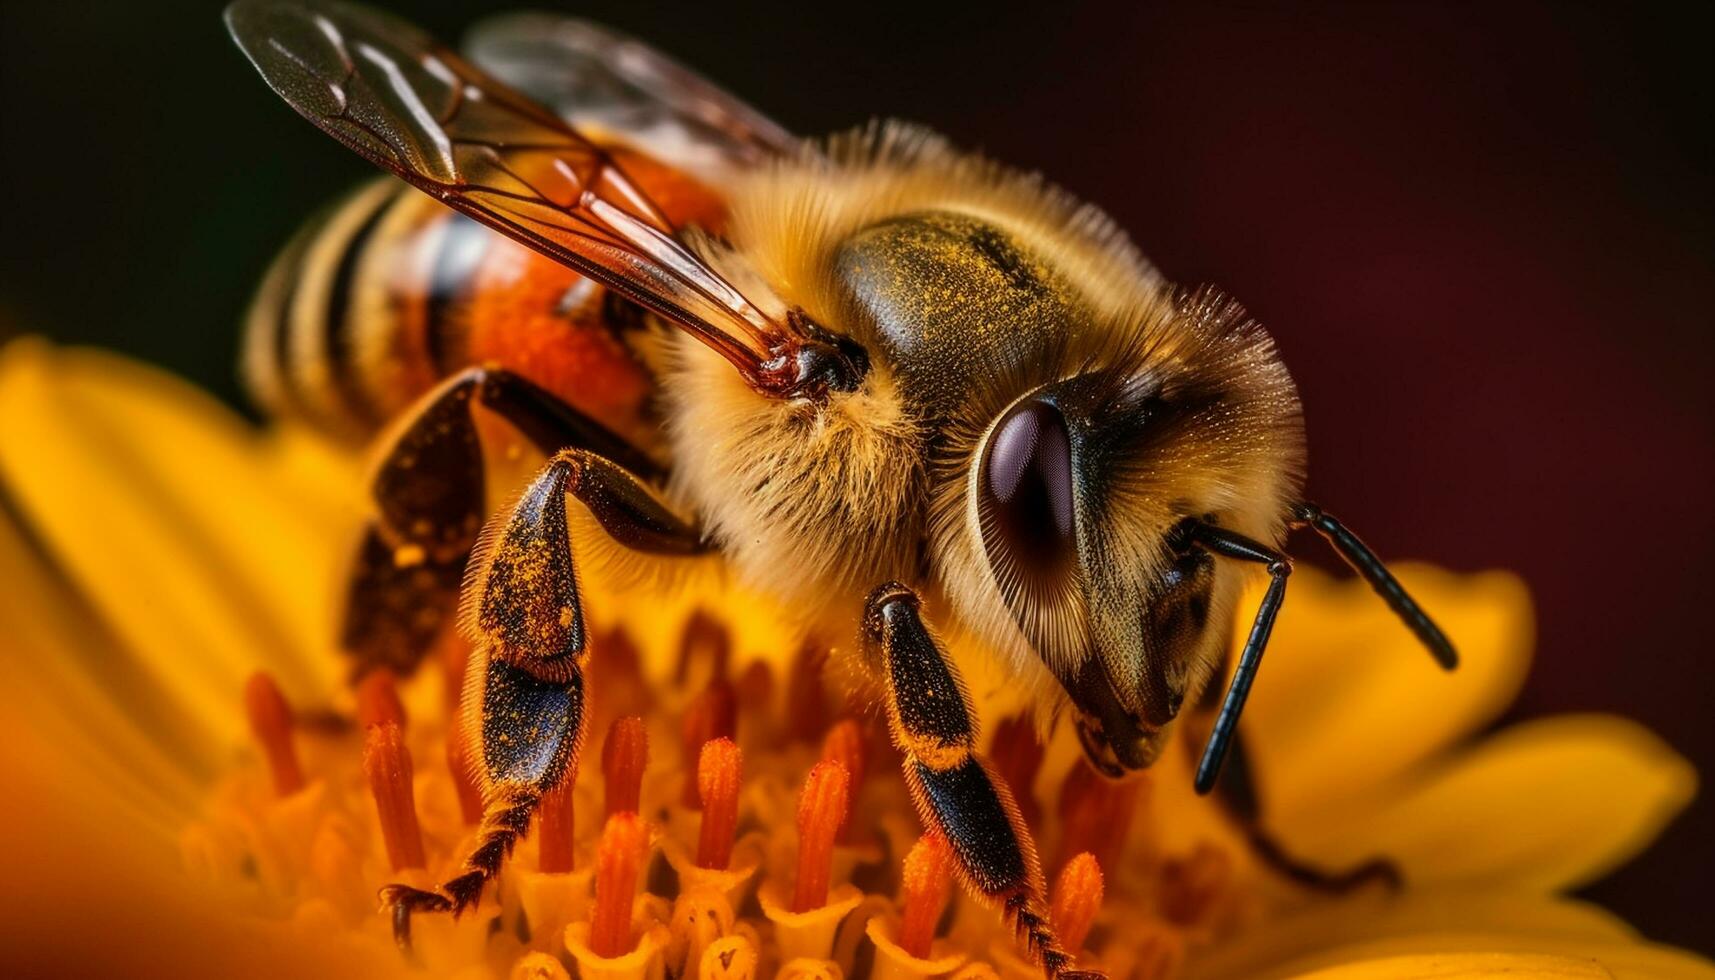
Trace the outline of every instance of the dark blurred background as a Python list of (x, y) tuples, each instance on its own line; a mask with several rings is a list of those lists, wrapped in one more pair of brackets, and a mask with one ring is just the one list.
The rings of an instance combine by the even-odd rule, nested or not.
[[(1712, 7), (1454, 6), (1051, 5), (975, 10), (872, 3), (662, 9), (604, 0), (574, 10), (642, 36), (703, 70), (800, 133), (822, 133), (883, 114), (926, 122), (1005, 161), (1040, 170), (1113, 213), (1172, 279), (1224, 285), (1273, 330), (1303, 391), (1312, 443), (1312, 489), (1390, 555), (1430, 557), (1455, 569), (1512, 568), (1529, 580), (1540, 613), (1538, 661), (1514, 716), (1605, 709), (1641, 718), (1709, 774), (1715, 773), (1715, 650), (1705, 626), (1715, 600), (1712, 468), (1715, 233), (1711, 207)], [(168, 366), (239, 402), (233, 371), (239, 312), (270, 255), (305, 214), (368, 172), (360, 161), (310, 129), (264, 88), (223, 34), (216, 4), (77, 3), (13, 0), (0, 4), (0, 327), (117, 348)], [(1708, 883), (1715, 878), (1714, 806), (1708, 793), (1640, 860), (1587, 891), (1655, 937), (1709, 951)], [(488, 2), (394, 4), (449, 38), (492, 7)]]

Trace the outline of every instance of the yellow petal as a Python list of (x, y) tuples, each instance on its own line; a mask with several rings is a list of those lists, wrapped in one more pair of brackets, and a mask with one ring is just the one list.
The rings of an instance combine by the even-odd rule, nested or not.
[(1519, 724), (1425, 772), (1414, 785), (1378, 792), (1371, 803), (1356, 805), (1342, 815), (1331, 814), (1319, 825), (1299, 826), (1286, 842), (1300, 856), (1338, 868), (1380, 854), (1399, 862), (1411, 884), (1459, 882), (1552, 890), (1574, 887), (1597, 878), (1646, 846), (1695, 795), (1696, 773), (1689, 763), (1640, 725), (1618, 717), (1589, 715), (1556, 717)]
[(1638, 941), (1635, 932), (1620, 919), (1591, 904), (1533, 893), (1447, 888), (1429, 891), (1407, 891), (1396, 895), (1371, 892), (1321, 900), (1267, 919), (1198, 955), (1194, 975), (1210, 977), (1246, 977), (1313, 957), (1328, 950), (1426, 934), (1483, 933), (1504, 935), (1521, 942), (1602, 945), (1626, 944)]
[(213, 776), (225, 755), (207, 724), (178, 712), (153, 678), (125, 672), (133, 666), (110, 633), (44, 561), (4, 509), (0, 509), (0, 606), (0, 623), (5, 623), (0, 659), (6, 682), (2, 687), (10, 705), (3, 723), (25, 729), (54, 749), (45, 761), (24, 750), (25, 741), (13, 737), (0, 742), (21, 764), (34, 763), (52, 768), (70, 789), (96, 783), (123, 806), (123, 819), (167, 838), (193, 809), (206, 780)]
[(1710, 976), (1707, 963), (1677, 951), (1640, 947), (1636, 950), (1593, 951), (1591, 955), (1566, 955), (1526, 952), (1440, 952), (1381, 956), (1353, 963), (1288, 975), (1307, 980), (1449, 980), (1456, 978), (1501, 978), (1508, 980), (1573, 980), (1623, 978), (1701, 978)]
[[(1460, 575), (1413, 563), (1394, 569), (1404, 584), (1446, 631), (1461, 654), (1460, 667), (1453, 673), (1442, 671), (1393, 614), (1359, 579), (1332, 580), (1309, 569), (1295, 574), (1243, 723), (1268, 825), (1284, 833), (1299, 823), (1316, 824), (1326, 812), (1339, 812), (1351, 798), (1414, 767), (1496, 718), (1515, 697), (1529, 665), (1533, 628), (1528, 592), (1514, 575), (1499, 572)], [(1249, 618), (1259, 594), (1240, 604), (1240, 618)]]
[(0, 350), (0, 475), (23, 521), (47, 554), (134, 659), (133, 671), (155, 673), (179, 711), (206, 720), (229, 741), (241, 734), (237, 694), (247, 673), (267, 666), (298, 697), (318, 696), (332, 687), (340, 666), (329, 648), (333, 592), (343, 561), (338, 533), (329, 533), (326, 501), (310, 501), (288, 490), (266, 463), (274, 458), (251, 429), (206, 396), (167, 375), (111, 355), (56, 349), (25, 339)]
[(0, 781), (12, 802), (0, 808), (0, 838), (8, 843), (6, 888), (0, 890), (0, 921), (5, 922), (4, 961), (7, 976), (180, 977), (186, 976), (376, 978), (417, 976), (385, 941), (333, 929), (308, 934), (294, 923), (260, 920), (227, 903), (184, 874), (170, 839), (132, 822), (133, 809), (110, 795), (111, 785), (64, 756), (60, 742), (18, 719), (19, 699), (9, 688), (0, 699)]

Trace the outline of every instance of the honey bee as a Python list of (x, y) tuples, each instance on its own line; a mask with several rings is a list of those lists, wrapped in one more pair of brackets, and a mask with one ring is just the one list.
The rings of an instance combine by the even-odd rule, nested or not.
[[(269, 404), (328, 429), (377, 440), (374, 511), (348, 587), (343, 643), (359, 668), (412, 668), (461, 600), (472, 653), (463, 726), (480, 747), (485, 819), (461, 874), (432, 891), (392, 885), (383, 892), (404, 942), (413, 911), (459, 912), (481, 897), (543, 796), (573, 769), (582, 739), (588, 638), (568, 497), (607, 533), (603, 546), (673, 559), (712, 554), (829, 636), (855, 636), (853, 660), (881, 702), (921, 819), (947, 836), (967, 889), (1001, 909), (1050, 977), (1074, 973), (1046, 918), (1042, 872), (1011, 792), (978, 755), (975, 715), (946, 635), (1001, 661), (1048, 717), (1068, 717), (1095, 769), (1119, 779), (1156, 761), (1187, 702), (1212, 714), (1196, 788), (1213, 789), (1288, 583), (1287, 533), (1307, 526), (1328, 540), (1448, 669), (1457, 661), (1450, 643), (1362, 542), (1300, 494), (1306, 455), (1299, 398), (1268, 334), (1219, 291), (1171, 286), (1104, 215), (1037, 179), (957, 151), (926, 130), (890, 123), (814, 144), (798, 140), (743, 103), (642, 44), (579, 21), (536, 14), (502, 19), (477, 31), (464, 58), (396, 18), (353, 5), (240, 0), (225, 13), (231, 33), (271, 87), (311, 122), (397, 178), (364, 188), (299, 237), (270, 274), (251, 318), (247, 373)], [(489, 507), (478, 418), (504, 418), (549, 458), (509, 505)], [(1235, 665), (1227, 662), (1233, 609), (1249, 564), (1266, 570), (1270, 582)]]

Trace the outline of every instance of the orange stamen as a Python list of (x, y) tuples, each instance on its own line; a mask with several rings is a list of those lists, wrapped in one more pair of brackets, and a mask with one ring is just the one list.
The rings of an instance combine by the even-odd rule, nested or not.
[(377, 668), (366, 673), (358, 683), (356, 691), (359, 723), (366, 729), (379, 724), (392, 723), (403, 728), (407, 724), (404, 708), (397, 692), (395, 675), (388, 668)]
[(292, 795), (304, 786), (304, 778), (292, 737), (293, 712), (274, 680), (265, 672), (256, 672), (246, 684), (244, 699), (251, 729), (265, 755), (271, 772), (276, 795), (283, 798)]
[(773, 674), (768, 664), (760, 659), (751, 662), (739, 676), (736, 686), (740, 703), (756, 710), (767, 711), (772, 703), (774, 684)]
[(458, 724), (449, 725), (446, 742), (447, 764), (458, 799), (463, 820), (468, 825), (474, 826), (480, 822), (484, 809), (482, 796), (471, 758), (471, 745)]
[(714, 870), (726, 870), (730, 863), (738, 815), (738, 793), (742, 775), (742, 752), (730, 738), (722, 737), (706, 742), (700, 752), (697, 767), (697, 786), (702, 807), (702, 814), (696, 862), (699, 867)]
[(568, 770), (562, 777), (558, 785), (543, 796), (538, 816), (539, 851), (539, 870), (550, 873), (567, 873), (574, 869), (574, 850), (575, 838), (573, 793), (576, 774), (575, 770)]
[(1063, 867), (1077, 852), (1089, 850), (1104, 867), (1118, 867), (1140, 794), (1148, 776), (1136, 775), (1124, 780), (1111, 780), (1100, 775), (1083, 759), (1069, 773), (1061, 789), (1059, 811), (1062, 828), (1059, 865)]
[(850, 775), (841, 763), (824, 759), (811, 769), (801, 794), (797, 814), (799, 849), (792, 910), (797, 914), (826, 906), (830, 886), (832, 853), (835, 838), (848, 809)]
[(827, 714), (826, 695), (823, 677), (829, 654), (828, 650), (812, 640), (806, 640), (799, 650), (792, 664), (788, 685), (788, 733), (794, 740), (813, 741), (824, 731)]
[(444, 676), (444, 699), (449, 715), (455, 716), (464, 694), (464, 684), (471, 653), (470, 644), (455, 630), (448, 630), (441, 640), (437, 651)]
[(901, 893), (902, 916), (898, 944), (910, 955), (919, 959), (928, 959), (937, 927), (951, 895), (953, 855), (943, 835), (937, 831), (929, 831), (915, 843), (903, 861)]
[(619, 812), (608, 817), (597, 847), (594, 908), (591, 921), (589, 944), (594, 954), (606, 958), (614, 958), (630, 952), (633, 946), (631, 931), (632, 908), (640, 872), (648, 841), (648, 826), (635, 812)]
[(643, 719), (636, 716), (627, 716), (617, 720), (611, 725), (602, 749), (602, 766), (605, 783), (605, 797), (606, 815), (610, 817), (621, 812), (639, 812), (642, 780), (648, 757), (648, 739)]
[(690, 678), (695, 661), (704, 660), (708, 665), (708, 675), (711, 679), (725, 677), (731, 653), (731, 637), (725, 625), (700, 608), (693, 612), (687, 620), (681, 634), (673, 680), (675, 685), (684, 686)]
[(1050, 920), (1064, 947), (1074, 953), (1081, 949), (1102, 903), (1104, 890), (1104, 879), (1098, 862), (1094, 855), (1086, 851), (1075, 856), (1068, 862), (1057, 878), (1052, 892)]
[(648, 686), (643, 679), (639, 649), (626, 631), (619, 627), (595, 636), (585, 671), (586, 711), (590, 717), (605, 720), (628, 714), (641, 714), (649, 707)]
[(700, 805), (699, 778), (697, 774), (697, 766), (703, 746), (712, 739), (735, 737), (737, 718), (737, 696), (732, 684), (723, 677), (717, 677), (691, 704), (683, 720), (681, 741), (686, 777), (683, 784), (681, 803), (688, 808), (695, 809)]
[(857, 720), (848, 718), (836, 723), (827, 733), (822, 743), (821, 759), (837, 761), (845, 767), (850, 777), (847, 812), (843, 817), (837, 840), (842, 843), (848, 842), (856, 822), (850, 819), (850, 808), (855, 806), (866, 770), (867, 748), (864, 733)]
[(1028, 716), (1021, 714), (1002, 720), (996, 727), (989, 751), (989, 758), (994, 768), (1009, 786), (1027, 826), (1036, 826), (1039, 810), (1033, 788), (1044, 757), (1044, 749)]
[(385, 845), (393, 871), (425, 867), (423, 844), (414, 803), (412, 762), (398, 725), (387, 723), (366, 729), (363, 765), (376, 806)]

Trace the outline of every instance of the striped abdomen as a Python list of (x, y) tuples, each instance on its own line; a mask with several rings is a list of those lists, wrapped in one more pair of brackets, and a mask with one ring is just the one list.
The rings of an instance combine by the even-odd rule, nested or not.
[[(263, 407), (278, 417), (300, 420), (328, 433), (355, 440), (366, 439), (444, 377), (472, 364), (497, 364), (519, 372), (640, 445), (654, 441), (647, 410), (653, 381), (625, 340), (640, 313), (579, 274), (512, 242), (389, 177), (367, 184), (310, 222), (272, 265), (248, 315), (243, 359), (244, 378)], [(723, 215), (718, 197), (675, 173), (653, 173), (655, 198), (674, 220), (717, 227)]]

